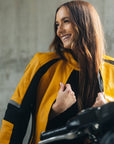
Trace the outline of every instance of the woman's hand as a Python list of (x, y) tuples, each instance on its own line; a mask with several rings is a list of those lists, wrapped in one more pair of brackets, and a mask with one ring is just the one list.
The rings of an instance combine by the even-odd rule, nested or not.
[(104, 92), (100, 92), (99, 94), (98, 92), (98, 95), (94, 104), (92, 107), (98, 107), (103, 105), (107, 103), (107, 101), (106, 101)]
[(65, 84), (61, 83), (60, 84), (60, 89), (57, 96), (55, 103), (52, 105), (52, 109), (55, 114), (57, 115), (65, 111), (66, 110), (76, 102), (76, 99), (75, 94), (72, 90), (70, 84), (63, 85)]

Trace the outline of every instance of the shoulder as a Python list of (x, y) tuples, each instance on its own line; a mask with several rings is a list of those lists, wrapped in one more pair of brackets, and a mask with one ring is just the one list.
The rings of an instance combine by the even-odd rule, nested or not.
[(50, 52), (46, 53), (36, 53), (33, 58), (32, 61), (37, 61), (42, 65), (52, 60), (56, 59), (60, 59), (60, 56), (58, 55), (54, 52)]
[(104, 63), (105, 63), (109, 64), (114, 65), (114, 58), (106, 55), (104, 55), (103, 58)]
[[(101, 66), (101, 71), (104, 71), (102, 72), (109, 74), (107, 75), (111, 74), (108, 72), (110, 71), (114, 71), (114, 58), (106, 55), (104, 55), (103, 58)], [(113, 72), (111, 72), (111, 73), (112, 73)]]
[(55, 59), (60, 59), (60, 56), (58, 55), (54, 52), (50, 52), (46, 53), (36, 53), (33, 57), (30, 62), (27, 66), (25, 70), (26, 71), (29, 67), (33, 66), (31, 67), (36, 67), (37, 65), (42, 66), (50, 61), (51, 61)]

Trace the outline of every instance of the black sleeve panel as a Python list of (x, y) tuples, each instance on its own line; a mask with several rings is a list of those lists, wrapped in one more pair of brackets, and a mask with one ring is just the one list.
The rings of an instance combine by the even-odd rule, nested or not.
[(30, 115), (30, 110), (28, 109), (29, 110), (25, 109), (27, 110), (20, 108), (18, 108), (11, 104), (8, 104), (8, 107), (6, 111), (4, 119), (14, 124), (14, 126), (11, 139), (10, 142), (10, 144), (17, 144), (17, 143), (21, 144), (23, 139), (26, 132), (27, 126), (29, 121)]

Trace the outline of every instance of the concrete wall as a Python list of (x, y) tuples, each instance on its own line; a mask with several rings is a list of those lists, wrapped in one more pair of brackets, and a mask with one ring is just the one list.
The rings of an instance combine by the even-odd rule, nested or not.
[[(62, 1), (54, 0), (4, 0), (6, 1), (0, 0), (0, 125), (1, 127), (1, 122), (5, 112), (7, 105), (7, 104), (15, 89), (19, 81), (23, 74), (25, 68), (35, 53), (40, 52), (47, 52), (48, 50), (49, 45), (53, 38), (54, 31), (53, 30), (53, 26), (55, 10), (59, 5), (68, 0), (60, 0)], [(94, 5), (98, 12), (100, 16), (103, 26), (107, 44), (107, 51), (109, 55), (114, 57), (114, 25), (113, 27), (114, 21), (113, 13), (114, 5), (114, 1), (112, 0), (100, 0), (89, 0), (87, 1)], [(30, 126), (26, 137), (23, 143), (27, 144), (27, 140), (29, 136)]]

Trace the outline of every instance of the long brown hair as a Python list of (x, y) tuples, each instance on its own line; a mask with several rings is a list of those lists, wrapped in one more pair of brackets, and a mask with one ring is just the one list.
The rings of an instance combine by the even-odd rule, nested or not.
[[(58, 10), (63, 6), (69, 9), (70, 14), (72, 23), (78, 35), (78, 40), (74, 41), (72, 44), (72, 49), (75, 56), (79, 63), (80, 68), (79, 75), (79, 92), (78, 101), (77, 99), (79, 110), (92, 106), (94, 102), (98, 92), (98, 74), (101, 63), (102, 57), (104, 50), (104, 38), (101, 24), (100, 19), (95, 9), (92, 5), (87, 2), (81, 1), (72, 1), (63, 4), (57, 9), (56, 13), (57, 15)], [(62, 42), (60, 40), (57, 35), (57, 31), (56, 24), (55, 22), (54, 27), (55, 33), (55, 37), (53, 41), (50, 46), (50, 48), (52, 48), (63, 58), (64, 58)], [(55, 18), (56, 20), (56, 15)]]

